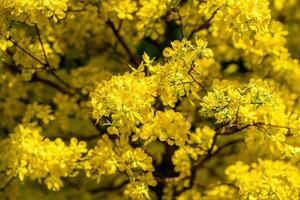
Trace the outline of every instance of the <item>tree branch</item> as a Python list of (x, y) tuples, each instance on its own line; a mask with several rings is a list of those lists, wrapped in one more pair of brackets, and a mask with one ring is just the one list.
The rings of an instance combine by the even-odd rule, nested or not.
[(36, 61), (43, 66), (47, 65), (44, 63), (39, 59), (33, 55), (28, 51), (21, 46), (15, 41), (11, 38), (10, 37), (7, 39), (11, 42), (26, 54), (32, 58), (32, 59)]
[(46, 61), (45, 65), (46, 69), (49, 68), (51, 69), (51, 67), (47, 56), (45, 51), (43, 42), (42, 41), (39, 29), (37, 24), (34, 25), (38, 36), (38, 39), (42, 48), (43, 53), (45, 61)]
[(115, 26), (111, 20), (107, 20), (106, 23), (111, 29), (113, 32), (115, 36), (120, 43), (121, 45), (128, 55), (130, 59), (130, 62), (136, 65), (137, 67), (139, 64), (134, 55), (131, 51), (128, 46), (120, 35), (119, 32), (119, 31)]
[(44, 58), (46, 62), (44, 65), (45, 67), (50, 73), (52, 75), (62, 84), (66, 87), (73, 90), (74, 88), (72, 86), (67, 83), (57, 75), (53, 69), (50, 64), (47, 56), (46, 53), (43, 42), (42, 41), (40, 31), (37, 24), (35, 24), (35, 27), (39, 42), (42, 48), (42, 53), (43, 51)]
[(207, 90), (204, 84), (203, 84), (197, 80), (196, 79), (193, 75), (192, 72), (197, 73), (195, 74), (201, 75), (199, 73), (194, 70), (195, 65), (194, 62), (188, 72), (188, 74), (197, 84), (201, 86), (202, 89), (206, 92), (207, 92)]
[(276, 128), (281, 128), (291, 130), (292, 128), (287, 126), (272, 124), (268, 124), (261, 122), (255, 122), (253, 123), (241, 126), (238, 125), (226, 127), (223, 127), (216, 129), (216, 133), (219, 135), (231, 135), (248, 128), (251, 127), (257, 127), (264, 126)]
[(47, 79), (45, 79), (41, 77), (36, 74), (34, 74), (32, 78), (32, 81), (35, 82), (40, 82), (44, 83), (44, 84), (49, 86), (65, 94), (68, 94), (70, 96), (74, 96), (74, 94), (60, 86), (60, 85)]
[[(192, 167), (191, 172), (192, 172), (191, 176), (192, 180), (193, 178), (191, 188), (195, 183), (195, 178), (197, 169), (201, 167), (203, 164), (211, 159), (221, 152), (222, 150), (230, 146), (244, 141), (245, 140), (240, 138), (229, 142), (221, 146), (213, 153), (212, 154), (213, 147), (214, 149), (215, 141), (209, 150), (207, 155), (198, 163), (197, 163)], [(216, 141), (216, 140), (217, 139), (213, 140)], [(217, 138), (216, 136), (215, 138)]]
[(0, 191), (4, 191), (12, 182), (14, 179), (13, 177), (10, 177), (6, 184), (1, 188), (0, 187)]
[(212, 14), (208, 20), (207, 20), (201, 25), (200, 26), (193, 30), (192, 31), (189, 36), (188, 39), (189, 41), (193, 36), (193, 35), (201, 30), (206, 29), (208, 29), (211, 25), (212, 20), (216, 14), (219, 9), (219, 8), (215, 10)]

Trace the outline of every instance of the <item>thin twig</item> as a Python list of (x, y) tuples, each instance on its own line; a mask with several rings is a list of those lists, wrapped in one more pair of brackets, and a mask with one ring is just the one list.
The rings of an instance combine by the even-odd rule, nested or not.
[(190, 187), (185, 188), (177, 192), (178, 195), (183, 192), (195, 186), (196, 184), (195, 180), (196, 176), (197, 169), (198, 169), (205, 164), (204, 163), (208, 161), (214, 157), (218, 154), (224, 149), (230, 146), (238, 143), (244, 141), (244, 139), (237, 139), (229, 142), (221, 146), (213, 153), (212, 152), (215, 145), (216, 141), (218, 135), (216, 133), (213, 139), (213, 142), (209, 150), (208, 149), (208, 154), (199, 162), (194, 164), (191, 169), (191, 174), (190, 178), (192, 179)]
[[(43, 51), (45, 57), (46, 63), (43, 62), (28, 51), (21, 46), (15, 41), (11, 38), (8, 38), (9, 42), (10, 41), (22, 51), (36, 61), (46, 68), (58, 81), (66, 87), (70, 89), (75, 89), (67, 83), (56, 74), (52, 69), (49, 64), (48, 59), (44, 50), (43, 46), (44, 46), (39, 36), (39, 41), (40, 41)], [(36, 69), (41, 69), (39, 68), (33, 68)], [(39, 31), (37, 31), (39, 35)], [(69, 94), (71, 93), (69, 92), (68, 92)], [(36, 29), (38, 30), (38, 28)]]
[(81, 90), (79, 89), (74, 88), (70, 85), (57, 75), (53, 69), (50, 69), (49, 71), (51, 75), (52, 73), (52, 76), (56, 78), (59, 82), (67, 88), (71, 89), (72, 90)]
[[(234, 140), (227, 143), (221, 146), (213, 153), (211, 153), (211, 152), (206, 155), (208, 156), (206, 156), (198, 163), (193, 166), (192, 170), (195, 170), (202, 166), (204, 163), (211, 159), (216, 155), (219, 153), (225, 148), (237, 143), (244, 141), (244, 139), (240, 138), (235, 140)], [(212, 146), (214, 146), (213, 144)]]
[(21, 46), (15, 41), (11, 38), (8, 38), (9, 42), (10, 41), (21, 50), (26, 54), (39, 63), (44, 66), (47, 64), (44, 63), (36, 57), (33, 55), (28, 51)]
[(126, 43), (121, 36), (120, 37), (119, 31), (115, 26), (111, 20), (107, 20), (106, 23), (111, 29), (113, 32), (115, 36), (120, 43), (121, 45), (128, 55), (130, 59), (130, 62), (135, 64), (137, 67), (139, 64), (134, 55), (131, 51)]
[(37, 24), (35, 24), (35, 28), (38, 36), (38, 39), (42, 48), (43, 53), (45, 61), (46, 61), (45, 67), (48, 68), (52, 69), (51, 68), (51, 67), (47, 56), (45, 51), (43, 42), (42, 41), (40, 32)]
[(46, 62), (45, 66), (48, 71), (49, 69), (50, 74), (51, 74), (62, 84), (66, 87), (73, 90), (74, 88), (70, 85), (67, 83), (57, 75), (53, 69), (50, 64), (44, 47), (44, 43), (42, 41), (40, 31), (37, 24), (35, 24), (36, 34), (37, 32), (38, 39), (40, 43), (44, 57), (44, 58)]
[[(244, 139), (237, 139), (229, 142), (221, 146), (213, 153), (212, 152), (215, 145), (216, 138), (217, 138), (216, 133), (214, 140), (213, 144), (212, 144), (210, 149), (209, 149), (208, 153), (200, 162), (195, 164), (192, 168), (191, 170), (192, 172), (191, 178), (195, 179), (196, 171), (199, 168), (206, 162), (208, 161), (221, 152), (225, 148), (240, 142), (244, 141)], [(193, 185), (195, 180), (193, 180), (192, 185)]]
[(195, 29), (193, 30), (192, 31), (189, 36), (188, 39), (189, 41), (193, 36), (193, 35), (201, 30), (209, 28), (211, 25), (211, 23), (214, 17), (219, 9), (219, 8), (215, 10), (212, 14), (209, 19), (205, 21), (205, 22)]
[(266, 126), (276, 128), (281, 128), (291, 130), (292, 128), (287, 126), (272, 124), (268, 124), (260, 122), (253, 122), (255, 123), (248, 124), (241, 126), (237, 124), (238, 125), (223, 127), (216, 129), (216, 133), (221, 136), (222, 135), (231, 135), (239, 132), (250, 127), (255, 127)]
[(235, 127), (224, 128), (218, 129), (217, 128), (216, 133), (213, 138), (213, 142), (205, 157), (198, 163), (196, 163), (192, 170), (192, 171), (195, 170), (205, 163), (205, 162), (209, 160), (215, 155), (219, 153), (220, 151), (228, 146), (229, 146), (238, 142), (244, 141), (244, 139), (238, 139), (230, 142), (220, 147), (213, 153), (212, 153), (214, 146), (216, 142), (217, 136), (225, 135), (229, 135), (237, 133), (240, 131), (252, 126), (255, 127), (263, 126), (267, 126), (277, 128), (279, 128), (292, 129), (289, 127), (278, 125), (267, 124), (259, 122), (258, 122), (250, 124), (240, 127), (234, 126)]
[(6, 184), (1, 188), (0, 187), (0, 191), (4, 191), (12, 182), (14, 179), (14, 177), (10, 177)]
[(72, 93), (69, 91), (65, 89), (58, 84), (47, 79), (45, 79), (41, 77), (36, 74), (34, 74), (31, 80), (34, 82), (40, 82), (45, 84), (65, 94), (68, 94), (70, 96), (74, 96), (73, 93)]
[(194, 62), (188, 72), (188, 74), (197, 84), (201, 86), (204, 91), (207, 92), (207, 90), (205, 86), (200, 82), (197, 80), (196, 79), (193, 75), (192, 72), (195, 71), (194, 68), (195, 67)]

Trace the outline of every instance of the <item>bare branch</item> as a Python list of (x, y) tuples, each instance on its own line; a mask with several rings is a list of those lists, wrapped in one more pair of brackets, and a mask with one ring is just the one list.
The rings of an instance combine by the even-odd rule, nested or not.
[[(12, 182), (14, 179), (14, 177), (10, 177), (6, 184), (1, 188), (0, 187), (0, 191), (4, 191)], [(1, 172), (2, 172), (2, 171), (1, 170)]]
[(47, 56), (45, 51), (43, 42), (42, 41), (39, 29), (37, 24), (35, 24), (35, 28), (38, 36), (38, 39), (42, 48), (43, 53), (45, 61), (46, 61), (45, 67), (48, 68), (52, 69), (51, 68), (51, 67)]
[(201, 25), (195, 29), (193, 30), (192, 31), (188, 38), (190, 40), (193, 36), (193, 35), (201, 30), (206, 29), (208, 29), (211, 25), (211, 23), (214, 17), (219, 9), (220, 8), (216, 9), (212, 14), (211, 17), (207, 20)]
[(134, 55), (131, 51), (126, 43), (121, 36), (120, 37), (119, 31), (115, 26), (111, 20), (107, 20), (106, 23), (109, 26), (113, 32), (118, 41), (119, 41), (121, 45), (128, 55), (130, 59), (130, 62), (136, 65), (137, 67), (139, 64)]
[(28, 51), (21, 46), (15, 41), (11, 38), (9, 38), (7, 39), (11, 42), (26, 54), (32, 58), (32, 59), (36, 61), (43, 66), (47, 65), (44, 63), (39, 59), (33, 55)]
[(197, 80), (196, 79), (193, 75), (192, 72), (195, 72), (197, 75), (197, 73), (194, 69), (195, 66), (194, 63), (193, 63), (189, 71), (188, 70), (188, 75), (199, 85), (200, 85), (205, 92), (207, 92), (207, 90), (205, 86), (200, 82)]
[(42, 41), (40, 31), (37, 24), (35, 24), (36, 34), (37, 32), (38, 39), (42, 48), (43, 53), (44, 57), (44, 58), (46, 62), (45, 66), (48, 71), (49, 69), (50, 74), (54, 76), (58, 81), (66, 87), (70, 89), (74, 90), (74, 88), (63, 80), (63, 79), (58, 76), (53, 69), (50, 64), (47, 56), (46, 53), (44, 46), (44, 43)]
[(68, 94), (70, 96), (74, 96), (73, 93), (72, 93), (69, 91), (65, 89), (58, 84), (47, 79), (45, 79), (41, 77), (36, 74), (34, 74), (32, 78), (32, 81), (35, 82), (41, 82), (61, 92), (65, 94)]

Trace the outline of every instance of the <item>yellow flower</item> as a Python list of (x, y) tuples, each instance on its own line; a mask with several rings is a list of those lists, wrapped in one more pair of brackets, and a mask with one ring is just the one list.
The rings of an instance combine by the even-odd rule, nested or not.
[(9, 139), (5, 142), (4, 151), (0, 153), (0, 166), (4, 167), (8, 175), (12, 177), (18, 176), (21, 181), (24, 181), (25, 177), (35, 180), (36, 179), (43, 179), (48, 188), (54, 190), (59, 190), (63, 185), (61, 177), (71, 176), (80, 164), (79, 162), (83, 154), (87, 151), (85, 142), (78, 142), (76, 138), (71, 139), (69, 146), (66, 146), (64, 142), (60, 139), (56, 139), (55, 141), (51, 141), (48, 139), (44, 139), (40, 134), (40, 128), (29, 126), (19, 125)]
[(241, 162), (238, 162), (234, 165), (227, 167), (226, 173), (228, 177), (239, 189), (239, 193), (242, 199), (248, 199), (246, 198), (257, 199), (290, 199), (295, 200), (299, 198), (300, 192), (300, 172), (298, 168), (289, 163), (281, 161), (259, 160), (259, 162), (255, 163), (250, 166), (245, 164)]

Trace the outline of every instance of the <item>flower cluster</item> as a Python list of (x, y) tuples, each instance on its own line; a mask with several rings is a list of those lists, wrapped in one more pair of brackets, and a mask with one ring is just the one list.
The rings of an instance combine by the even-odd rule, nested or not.
[(128, 73), (122, 76), (116, 77), (118, 76), (113, 77), (110, 81), (106, 81), (98, 86), (95, 91), (91, 93), (91, 103), (93, 110), (92, 114), (94, 118), (98, 120), (104, 117), (111, 119), (111, 122), (108, 122), (110, 126), (108, 130), (109, 134), (129, 133), (135, 129), (138, 124), (148, 121), (152, 118), (153, 114), (153, 110), (152, 106), (155, 102), (156, 90), (155, 83), (152, 82), (151, 79), (145, 78), (143, 74), (139, 72), (131, 74)]
[(184, 117), (181, 113), (177, 113), (172, 110), (168, 110), (163, 112), (159, 111), (158, 110), (152, 120), (148, 123), (145, 124), (140, 128), (139, 133), (139, 137), (147, 142), (146, 143), (146, 144), (155, 140), (158, 139), (161, 141), (166, 141), (169, 145), (173, 145), (175, 144), (179, 146), (180, 146), (184, 145), (187, 139), (190, 127), (190, 123), (186, 121)]
[(206, 154), (215, 147), (213, 143), (214, 138), (216, 133), (214, 133), (216, 132), (207, 126), (204, 126), (202, 129), (198, 127), (194, 133), (189, 133), (189, 138), (186, 143), (189, 143), (182, 146), (177, 150), (175, 152), (172, 158), (172, 161), (175, 166), (175, 170), (181, 174), (179, 175), (183, 178), (191, 175), (191, 171), (193, 164), (194, 161), (198, 160), (199, 157)]
[(149, 186), (156, 186), (156, 181), (154, 178), (152, 173), (154, 170), (152, 163), (152, 158), (146, 154), (144, 150), (140, 148), (136, 148), (134, 149), (128, 146), (120, 146), (120, 144), (114, 144), (108, 137), (108, 135), (104, 135), (100, 140), (98, 140), (97, 146), (90, 150), (82, 163), (83, 168), (86, 172), (88, 178), (89, 177), (95, 179), (100, 183), (102, 176), (115, 174), (120, 173), (126, 173), (129, 178), (129, 182), (126, 187), (125, 194), (135, 199), (149, 199)]
[(259, 162), (248, 165), (241, 162), (238, 162), (234, 165), (228, 167), (226, 171), (229, 180), (231, 180), (239, 189), (239, 193), (243, 199), (298, 199), (300, 194), (300, 188), (299, 176), (300, 172), (298, 168), (288, 163), (280, 161), (263, 160), (259, 160)]
[[(299, 171), (300, 149), (300, 93), (299, 36), (300, 4), (294, 0), (89, 0), (2, 0), (0, 4), (0, 192), (0, 199), (71, 199), (132, 199), (137, 200), (150, 199), (177, 200), (248, 199), (299, 199), (300, 193)], [(45, 184), (50, 191), (44, 190), (28, 180)]]
[(80, 142), (76, 139), (72, 138), (69, 145), (66, 145), (60, 138), (53, 141), (44, 138), (40, 133), (40, 129), (36, 127), (19, 125), (7, 140), (4, 140), (1, 148), (0, 161), (0, 168), (6, 170), (6, 175), (13, 177), (17, 176), (22, 182), (27, 177), (33, 180), (42, 179), (49, 189), (54, 190), (59, 190), (63, 185), (61, 178), (71, 176), (75, 174), (82, 156), (87, 150), (85, 142)]
[(255, 80), (251, 79), (249, 84), (244, 84), (235, 86), (235, 84), (224, 81), (220, 82), (219, 80), (214, 81), (212, 88), (212, 92), (208, 92), (207, 96), (204, 97), (201, 104), (202, 108), (200, 112), (207, 116), (215, 118), (217, 124), (218, 123), (231, 124), (235, 123), (246, 124), (256, 122), (264, 122), (269, 123), (268, 118), (275, 120), (274, 115), (278, 115), (280, 112), (284, 116), (285, 108), (282, 101), (279, 97), (275, 92), (273, 86), (261, 80)]
[(28, 105), (27, 108), (26, 112), (24, 115), (23, 120), (22, 118), (23, 123), (29, 123), (33, 121), (34, 119), (38, 119), (42, 121), (44, 124), (48, 124), (51, 121), (55, 119), (55, 117), (52, 112), (53, 112), (50, 106), (48, 105), (39, 105), (36, 101), (35, 103)]
[(115, 16), (121, 20), (130, 20), (134, 25), (134, 30), (138, 31), (139, 37), (143, 37), (144, 35), (149, 36), (155, 39), (164, 32), (164, 27), (162, 23), (163, 22), (159, 22), (161, 17), (166, 14), (168, 10), (172, 9), (172, 0), (165, 0), (161, 1), (157, 0), (144, 1), (134, 0), (115, 0), (111, 1), (106, 0), (101, 3), (101, 8), (103, 12), (104, 17), (107, 18), (114, 19)]
[(50, 0), (52, 1), (46, 0), (47, 1), (41, 0), (36, 1), (32, 0), (27, 0), (23, 1), (15, 0), (11, 1), (7, 0), (5, 0), (1, 3), (0, 8), (0, 10), (6, 14), (11, 20), (15, 20), (28, 23), (38, 23), (43, 22), (42, 19), (46, 17), (47, 18), (53, 18), (55, 22), (56, 21), (65, 17), (65, 12), (67, 9), (67, 4), (68, 0)]
[(268, 30), (268, 26), (270, 22), (271, 18), (271, 14), (269, 8), (268, 9), (269, 3), (267, 0), (262, 0), (260, 1), (256, 0), (252, 1), (248, 0), (232, 0), (228, 1), (224, 0), (214, 0), (212, 1), (208, 1), (202, 4), (200, 4), (200, 8), (199, 12), (202, 12), (209, 16), (214, 16), (211, 29), (215, 33), (212, 33), (219, 36), (217, 37), (228, 37), (233, 40), (236, 45), (240, 45), (248, 42), (249, 38), (251, 38), (251, 34), (258, 32), (264, 32)]

